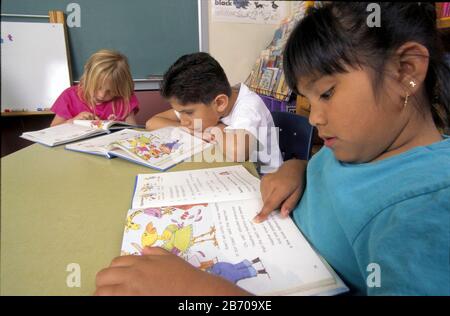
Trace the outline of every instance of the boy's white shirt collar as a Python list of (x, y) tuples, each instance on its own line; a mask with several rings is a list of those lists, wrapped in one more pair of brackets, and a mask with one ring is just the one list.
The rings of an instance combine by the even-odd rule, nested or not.
[(224, 123), (223, 120), (227, 118), (232, 116), (234, 109), (235, 111), (235, 106), (239, 101), (242, 97), (244, 95), (248, 93), (249, 91), (248, 87), (243, 83), (240, 83), (240, 86), (238, 95), (236, 99), (236, 100), (232, 106), (232, 108), (228, 115), (221, 118), (220, 121), (220, 122)]

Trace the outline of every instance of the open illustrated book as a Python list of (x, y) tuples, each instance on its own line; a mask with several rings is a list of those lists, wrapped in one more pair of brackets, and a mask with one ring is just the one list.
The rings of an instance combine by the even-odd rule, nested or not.
[(137, 175), (131, 210), (127, 213), (121, 251), (121, 255), (140, 255), (142, 248), (148, 246), (158, 246), (180, 256), (199, 269), (222, 276), (245, 290), (258, 295), (335, 295), (349, 290), (330, 267), (313, 249), (298, 229), (291, 218), (281, 218), (275, 211), (264, 223), (256, 224), (251, 221), (263, 206), (259, 188), (260, 180), (253, 176), (241, 165), (236, 166), (153, 174), (141, 174)]
[(211, 144), (198, 137), (194, 136), (180, 128), (172, 127), (166, 127), (152, 131), (139, 131), (127, 129), (110, 134), (71, 144), (65, 146), (66, 149), (92, 154), (103, 155), (109, 158), (114, 157), (122, 158), (141, 165), (163, 171), (171, 167), (212, 146)]
[(139, 128), (142, 126), (133, 125), (125, 122), (106, 120), (74, 120), (73, 123), (65, 123), (55, 126), (36, 131), (23, 133), (20, 137), (35, 142), (52, 147), (54, 146), (79, 140), (106, 133), (109, 133), (113, 130), (135, 127), (135, 128)]

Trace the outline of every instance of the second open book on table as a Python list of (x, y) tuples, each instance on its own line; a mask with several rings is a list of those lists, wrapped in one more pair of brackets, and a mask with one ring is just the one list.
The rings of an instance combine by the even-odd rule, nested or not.
[(64, 146), (66, 149), (81, 152), (106, 156), (107, 158), (118, 157), (139, 164), (162, 171), (166, 170), (200, 152), (208, 148), (212, 145), (180, 128), (172, 127), (167, 127), (152, 131), (143, 131), (127, 129), (103, 136)]

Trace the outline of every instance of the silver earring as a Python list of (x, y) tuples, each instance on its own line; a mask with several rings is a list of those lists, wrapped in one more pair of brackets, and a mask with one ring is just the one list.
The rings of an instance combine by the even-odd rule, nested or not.
[(408, 102), (409, 95), (410, 94), (406, 93), (404, 104), (403, 108), (405, 108)]
[(412, 79), (409, 83), (412, 88), (413, 88), (417, 85), (416, 84)]

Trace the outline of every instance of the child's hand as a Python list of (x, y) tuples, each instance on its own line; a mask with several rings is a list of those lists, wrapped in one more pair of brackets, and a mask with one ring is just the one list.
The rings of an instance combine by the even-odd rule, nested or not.
[(107, 119), (108, 120), (109, 120), (113, 121), (117, 119), (116, 115), (114, 114), (110, 114)]
[(217, 144), (218, 143), (218, 139), (224, 139), (224, 128), (227, 126), (222, 123), (219, 123), (218, 125), (207, 128), (202, 132), (202, 138), (206, 141), (213, 144)]
[(114, 259), (109, 267), (100, 271), (96, 277), (96, 290), (95, 295), (176, 295), (180, 296), (191, 295), (215, 295), (219, 289), (219, 294), (232, 294), (237, 295), (247, 293), (229, 282), (217, 276), (211, 275), (196, 268), (181, 258), (161, 248), (155, 247), (150, 248), (145, 248), (142, 252), (143, 256), (128, 256), (118, 257)]
[(203, 131), (205, 132), (202, 132), (202, 139), (206, 141), (207, 142), (214, 144), (216, 143), (215, 137), (216, 138), (215, 134), (212, 133), (207, 131)]
[(300, 199), (304, 189), (304, 175), (306, 168), (306, 161), (293, 159), (285, 162), (275, 173), (268, 174), (262, 177), (261, 184), (261, 192), (264, 205), (259, 214), (253, 220), (258, 223), (264, 221), (273, 210), (277, 209), (281, 209), (281, 214), (283, 217), (287, 217), (297, 204)]
[(187, 130), (191, 135), (202, 138), (205, 141), (213, 144), (217, 143), (215, 134), (213, 133), (208, 129), (207, 129), (203, 131), (196, 131), (191, 129), (187, 129)]
[(80, 113), (71, 120), (93, 120), (100, 119), (92, 113), (88, 112), (82, 112)]

